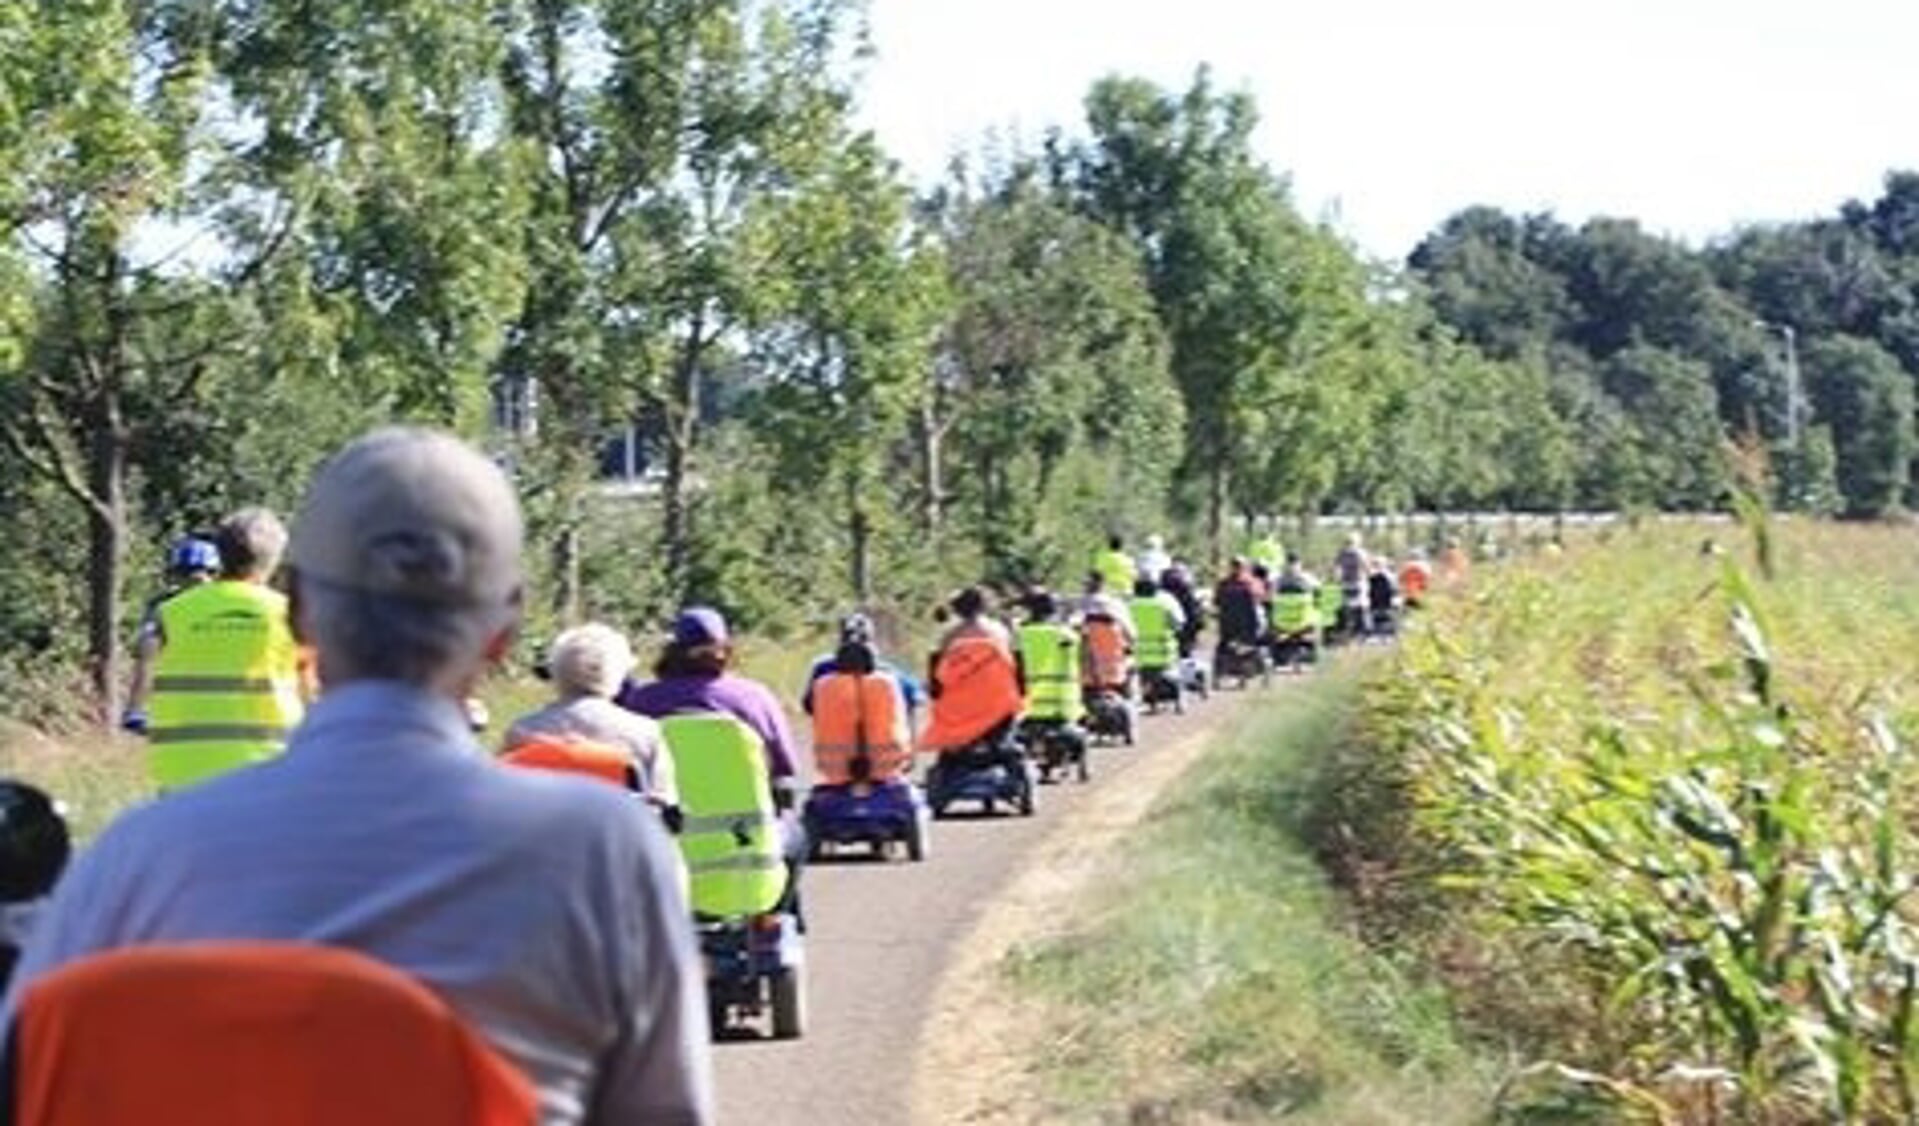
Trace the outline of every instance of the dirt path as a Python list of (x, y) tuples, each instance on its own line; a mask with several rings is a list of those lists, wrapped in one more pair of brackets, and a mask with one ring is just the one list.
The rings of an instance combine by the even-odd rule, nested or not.
[(957, 1122), (990, 1109), (991, 1075), (1017, 1061), (992, 1059), (990, 1030), (972, 1027), (972, 1013), (1004, 1021), (1006, 1009), (980, 1004), (991, 986), (990, 969), (1007, 943), (1043, 921), (1044, 909), (1082, 866), (1110, 846), (1145, 810), (1155, 795), (1190, 762), (1233, 705), (1218, 698), (1183, 715), (1147, 719), (1139, 749), (1096, 748), (1092, 784), (1063, 783), (1045, 788), (1036, 818), (953, 819), (935, 823), (929, 860), (922, 865), (827, 862), (809, 870), (806, 883), (811, 1027), (802, 1041), (726, 1043), (715, 1047), (721, 1123), (899, 1126), (902, 1122)]

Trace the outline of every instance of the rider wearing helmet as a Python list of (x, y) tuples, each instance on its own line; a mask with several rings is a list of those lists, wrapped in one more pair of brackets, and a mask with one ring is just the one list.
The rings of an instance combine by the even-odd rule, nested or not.
[(1160, 582), (1163, 575), (1172, 566), (1173, 561), (1166, 549), (1164, 538), (1156, 534), (1147, 537), (1144, 550), (1138, 556), (1135, 583), (1142, 578), (1151, 579), (1156, 583)]
[(132, 679), (122, 721), (124, 729), (142, 734), (147, 728), (146, 702), (151, 692), (154, 660), (160, 649), (160, 607), (167, 600), (187, 589), (211, 581), (221, 569), (218, 549), (210, 539), (189, 535), (176, 540), (168, 552), (165, 588), (146, 603), (143, 610), (135, 641)]
[(918, 713), (924, 702), (924, 691), (918, 679), (893, 663), (878, 657), (878, 648), (873, 623), (866, 614), (855, 612), (844, 617), (839, 624), (837, 649), (816, 659), (809, 672), (801, 698), (802, 709), (809, 715), (813, 712), (814, 688), (823, 677), (837, 671), (841, 652), (848, 646), (861, 646), (873, 651), (875, 671), (891, 675), (898, 683), (908, 716)]

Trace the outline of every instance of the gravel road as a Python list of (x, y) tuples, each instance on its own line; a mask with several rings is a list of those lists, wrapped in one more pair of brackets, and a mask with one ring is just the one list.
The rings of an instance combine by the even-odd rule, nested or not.
[(909, 1086), (920, 1035), (937, 982), (959, 943), (971, 932), (984, 907), (1010, 881), (1061, 814), (1101, 787), (1125, 785), (1130, 768), (1159, 747), (1211, 725), (1229, 706), (1216, 699), (1181, 716), (1147, 717), (1138, 749), (1096, 747), (1091, 784), (1064, 782), (1044, 787), (1036, 817), (953, 818), (934, 823), (928, 859), (922, 864), (832, 858), (807, 870), (804, 887), (808, 922), (809, 1027), (803, 1040), (785, 1043), (738, 1041), (719, 1044), (714, 1050), (722, 1125), (902, 1126), (909, 1118)]

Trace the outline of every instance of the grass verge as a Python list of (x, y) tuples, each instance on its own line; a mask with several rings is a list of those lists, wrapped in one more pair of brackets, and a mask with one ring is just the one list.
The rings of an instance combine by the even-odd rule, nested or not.
[(1345, 735), (1363, 672), (1353, 660), (1284, 690), (1232, 722), (1198, 766), (1164, 798), (1085, 892), (1064, 932), (1013, 951), (1001, 966), (1009, 985), (1041, 1001), (1031, 1116), (1046, 1121), (1181, 1122), (1286, 1118), (1324, 1123), (1440, 1123), (1484, 1120), (1495, 1072), (1457, 1037), (1446, 998), (1352, 935), (1305, 832), (1325, 756)]

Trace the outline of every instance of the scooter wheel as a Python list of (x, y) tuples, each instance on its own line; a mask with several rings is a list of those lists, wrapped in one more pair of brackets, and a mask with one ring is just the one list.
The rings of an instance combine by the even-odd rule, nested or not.
[(793, 1040), (803, 1036), (806, 1020), (806, 1001), (805, 980), (800, 967), (789, 967), (777, 971), (770, 980), (773, 1038), (780, 1040)]
[(916, 818), (910, 823), (904, 842), (908, 861), (916, 863), (925, 861), (928, 851), (929, 837), (928, 826), (924, 819)]

